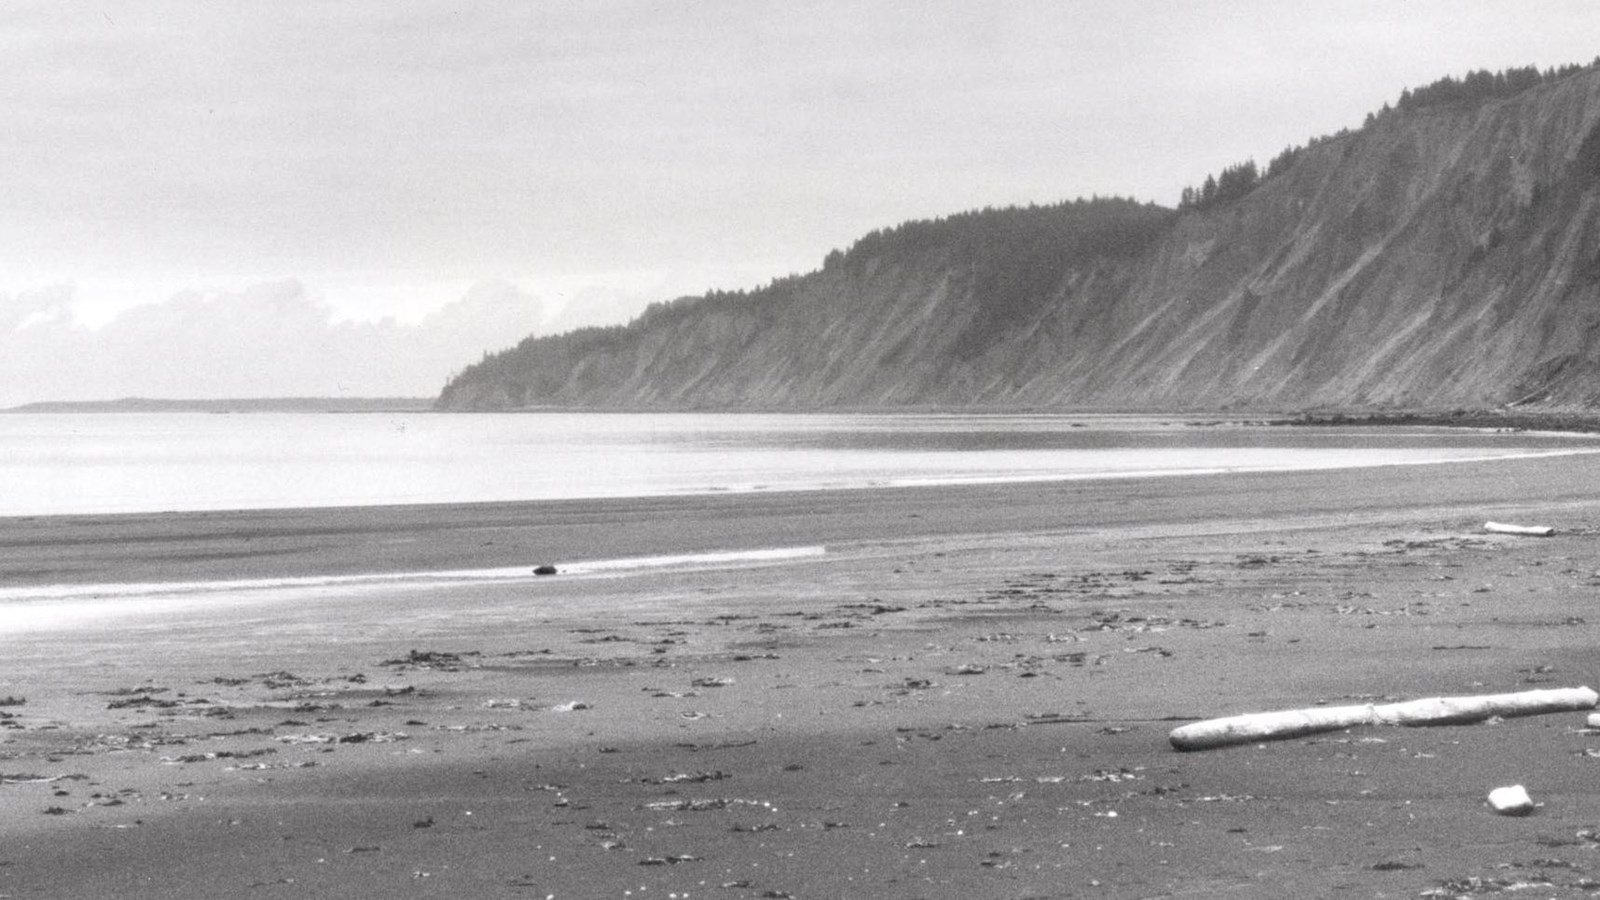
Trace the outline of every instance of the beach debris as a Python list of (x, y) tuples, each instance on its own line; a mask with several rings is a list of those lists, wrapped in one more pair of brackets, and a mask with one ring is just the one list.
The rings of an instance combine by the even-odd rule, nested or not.
[(344, 735), (317, 733), (282, 735), (275, 738), (279, 742), (298, 745), (303, 744), (333, 744), (385, 743), (409, 740), (409, 735), (403, 732), (356, 732)]
[(265, 763), (250, 763), (226, 766), (226, 771), (258, 771), (282, 769), (312, 768), (319, 766), (317, 762), (309, 760), (301, 761)]
[(1554, 535), (1556, 529), (1546, 526), (1529, 526), (1501, 523), (1490, 521), (1485, 523), (1484, 529), (1489, 532), (1494, 533), (1517, 535), (1546, 537)]
[(26, 698), (8, 695), (0, 699), (0, 707), (22, 706), (26, 704)]
[(734, 679), (730, 677), (698, 677), (693, 679), (690, 683), (692, 687), (703, 688), (719, 688), (729, 686), (735, 683)]
[(647, 777), (639, 779), (641, 783), (650, 784), (670, 784), (703, 783), (722, 780), (729, 777), (726, 773), (719, 770), (711, 772), (700, 771), (694, 772), (676, 773), (656, 778)]
[(1485, 878), (1477, 876), (1467, 877), (1440, 882), (1438, 887), (1423, 891), (1418, 896), (1426, 898), (1446, 898), (1446, 900), (1456, 900), (1473, 895), (1518, 891), (1533, 888), (1548, 887), (1553, 883), (1547, 878), (1530, 881), (1522, 881), (1505, 878)]
[(648, 857), (637, 863), (641, 866), (656, 866), (675, 865), (680, 863), (689, 862), (700, 861), (701, 857), (685, 854), (660, 857)]
[(904, 695), (914, 691), (929, 690), (936, 687), (936, 683), (928, 679), (920, 678), (906, 677), (898, 684), (889, 686), (892, 694), (899, 695)]
[(1370, 868), (1374, 871), (1386, 872), (1387, 871), (1403, 871), (1423, 868), (1423, 864), (1409, 861), (1399, 860), (1390, 860), (1373, 864)]
[(779, 809), (769, 801), (748, 799), (743, 797), (705, 797), (705, 798), (682, 800), (657, 800), (646, 804), (639, 808), (657, 812), (708, 812), (752, 806), (764, 812), (775, 813)]
[(1600, 729), (1600, 713), (1590, 713), (1586, 720), (1586, 727), (1590, 729)]
[(121, 687), (103, 692), (106, 696), (129, 696), (137, 694), (146, 694), (167, 693), (171, 691), (170, 687), (149, 684), (138, 687)]
[(1322, 707), (1240, 715), (1197, 722), (1174, 729), (1168, 738), (1175, 748), (1186, 752), (1270, 740), (1278, 740), (1364, 725), (1430, 726), (1479, 722), (1493, 718), (1593, 709), (1600, 700), (1600, 695), (1588, 687), (1534, 690), (1508, 694), (1428, 698), (1396, 703)]
[(561, 571), (547, 562), (543, 565), (533, 567), (533, 574), (538, 575), (554, 575)]
[[(1120, 767), (1116, 769), (1097, 769), (1094, 773), (1080, 776), (1080, 781), (1103, 782), (1121, 783), (1127, 781), (1143, 779), (1143, 775), (1137, 773), (1144, 768), (1129, 769), (1125, 767)], [(1039, 779), (1042, 783), (1046, 783), (1044, 779)]]
[(180, 705), (180, 701), (157, 698), (148, 693), (144, 693), (112, 701), (107, 705), (107, 709), (143, 708), (149, 707), (158, 708), (173, 708)]
[(874, 600), (867, 603), (848, 603), (839, 605), (837, 609), (843, 611), (850, 611), (869, 616), (874, 616), (907, 611), (905, 606), (893, 605)]
[(51, 783), (62, 780), (88, 780), (88, 776), (80, 774), (62, 774), (49, 776), (27, 773), (0, 773), (0, 784), (18, 784)]
[(591, 709), (590, 705), (581, 701), (572, 701), (565, 703), (550, 707), (551, 711), (560, 712), (570, 712)]
[(680, 742), (673, 746), (691, 752), (711, 751), (742, 748), (757, 745), (757, 740), (744, 740), (742, 741), (731, 741), (712, 744), (699, 744), (691, 742)]
[[(420, 651), (412, 648), (406, 657), (380, 661), (378, 665), (404, 668), (410, 667), (450, 672), (461, 671), (466, 665), (461, 654), (445, 651)], [(476, 651), (464, 655), (477, 656)]]
[(313, 685), (313, 681), (283, 670), (255, 675), (262, 683), (266, 687), (274, 690), (291, 688), (306, 687)]
[(245, 759), (272, 754), (278, 751), (274, 748), (256, 748), (258, 749), (234, 751), (226, 750), (181, 755), (176, 757), (161, 757), (162, 762), (172, 764), (183, 764), (216, 760), (221, 759)]
[(1497, 814), (1511, 816), (1524, 816), (1530, 814), (1536, 806), (1527, 793), (1523, 785), (1518, 784), (1499, 788), (1489, 792), (1488, 803)]

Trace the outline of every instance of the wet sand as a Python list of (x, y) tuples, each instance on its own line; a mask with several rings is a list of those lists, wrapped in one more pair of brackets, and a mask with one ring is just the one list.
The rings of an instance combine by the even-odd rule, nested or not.
[[(0, 636), (0, 895), (12, 897), (1103, 897), (1464, 896), (1537, 886), (1529, 896), (1590, 896), (1600, 885), (1600, 738), (1584, 732), (1581, 712), (1427, 729), (1372, 728), (1195, 754), (1172, 751), (1166, 733), (1194, 717), (1362, 700), (1599, 684), (1600, 462), (1571, 457), (1351, 471), (628, 501), (0, 521), (0, 585), (192, 580), (471, 568), (825, 544), (822, 558), (470, 584), (365, 586), (226, 593), (166, 605), (105, 599), (92, 617), (11, 614)], [(1542, 806), (1528, 818), (1495, 817), (1483, 803), (1491, 788), (1521, 782)], [(1556, 526), (1551, 539), (1484, 534), (1485, 519)]]

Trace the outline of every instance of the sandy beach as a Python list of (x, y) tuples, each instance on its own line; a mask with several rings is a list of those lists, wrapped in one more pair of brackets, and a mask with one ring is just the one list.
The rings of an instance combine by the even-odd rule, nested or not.
[[(1373, 727), (1188, 754), (1171, 749), (1168, 731), (1191, 720), (1267, 709), (1600, 684), (1600, 474), (1593, 456), (1276, 474), (523, 504), (0, 520), (0, 588), (289, 578), (527, 566), (528, 577), (487, 581), (376, 581), (118, 598), (9, 601), (0, 627), (0, 897), (967, 898), (1321, 897), (1592, 896), (1600, 887), (1600, 741), (1578, 712), (1438, 728)], [(819, 555), (534, 577), (534, 565), (760, 549), (822, 547)], [(1522, 783), (1540, 807), (1522, 819), (1494, 815), (1483, 802), (1491, 788)], [(1556, 527), (1548, 539), (1485, 533), (1488, 519)]]

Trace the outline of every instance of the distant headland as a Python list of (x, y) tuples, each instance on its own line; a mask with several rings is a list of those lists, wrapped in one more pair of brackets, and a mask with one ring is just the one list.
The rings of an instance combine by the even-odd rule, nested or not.
[(283, 398), (201, 399), (126, 398), (101, 401), (63, 401), (39, 402), (1, 409), (0, 413), (342, 413), (424, 412), (431, 409), (433, 398), (392, 397), (360, 398), (287, 397)]

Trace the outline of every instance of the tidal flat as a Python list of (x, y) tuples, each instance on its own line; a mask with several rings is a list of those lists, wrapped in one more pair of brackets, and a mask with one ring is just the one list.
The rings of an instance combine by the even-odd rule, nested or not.
[[(1600, 684), (1600, 471), (1591, 455), (1435, 465), (1055, 483), (457, 506), (12, 519), (0, 521), (0, 589), (292, 578), (527, 565), (527, 578), (225, 588), (158, 596), (7, 600), (0, 633), (0, 895), (12, 897), (501, 897), (918, 898), (1466, 896), (1536, 886), (1538, 896), (1590, 896), (1600, 885), (1600, 744), (1580, 712), (1440, 728), (1367, 728), (1189, 754), (1171, 749), (1168, 731), (1197, 718), (1298, 706)], [(821, 555), (571, 574), (568, 562), (818, 545)], [(1490, 789), (1522, 783), (1540, 807), (1522, 819), (1494, 815), (1484, 803)], [(1548, 539), (1485, 533), (1488, 520), (1554, 526)]]

